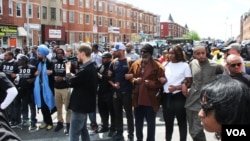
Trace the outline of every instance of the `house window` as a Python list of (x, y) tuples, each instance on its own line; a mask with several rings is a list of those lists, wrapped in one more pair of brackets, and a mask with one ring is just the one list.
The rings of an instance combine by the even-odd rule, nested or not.
[(93, 24), (96, 25), (96, 15), (94, 15), (93, 20)]
[(70, 32), (70, 43), (74, 43), (75, 41), (75, 39), (74, 32)]
[(67, 22), (67, 13), (64, 9), (63, 14), (63, 22)]
[(88, 8), (90, 7), (90, 0), (86, 0), (85, 3), (85, 7)]
[(37, 6), (37, 18), (40, 19), (40, 6)]
[(63, 4), (67, 4), (67, 0), (63, 0)]
[(102, 1), (99, 1), (98, 6), (98, 11), (102, 11)]
[(22, 4), (20, 3), (16, 3), (16, 15), (17, 17), (21, 17), (22, 15)]
[(13, 16), (13, 4), (12, 0), (9, 0), (9, 15), (12, 16)]
[(69, 4), (72, 5), (74, 5), (74, 0), (69, 0)]
[(27, 14), (29, 15), (25, 15), (29, 18), (32, 18), (33, 16), (33, 11), (32, 13), (33, 9), (33, 5), (31, 4), (27, 4)]
[(56, 20), (56, 8), (53, 8), (52, 6), (51, 11), (51, 20)]
[(118, 22), (118, 27), (120, 27), (121, 29), (122, 25), (122, 21), (120, 19)]
[(97, 8), (97, 0), (94, 0), (93, 3), (93, 9), (96, 10)]
[(110, 24), (108, 25), (112, 26), (113, 25), (112, 20), (112, 18), (110, 18), (110, 23), (109, 21)]
[(113, 5), (109, 5), (109, 12), (112, 13), (113, 11)]
[(69, 18), (70, 23), (73, 23), (74, 21), (74, 11), (70, 11), (69, 14), (70, 18), (69, 16), (70, 20)]
[(91, 16), (87, 15), (85, 17), (85, 23), (89, 24), (90, 22), (90, 17)]
[(3, 11), (2, 7), (3, 5), (2, 4), (2, 0), (0, 0), (0, 14), (3, 14), (2, 9)]
[(83, 24), (83, 15), (84, 14), (80, 13), (79, 18), (80, 24)]
[(43, 9), (42, 12), (43, 19), (47, 19), (47, 7), (43, 6), (42, 9)]
[(62, 21), (62, 9), (60, 9), (60, 21)]
[(98, 25), (101, 26), (102, 26), (102, 18), (103, 17), (99, 16), (98, 21)]
[(79, 0), (79, 7), (83, 7), (83, 0)]

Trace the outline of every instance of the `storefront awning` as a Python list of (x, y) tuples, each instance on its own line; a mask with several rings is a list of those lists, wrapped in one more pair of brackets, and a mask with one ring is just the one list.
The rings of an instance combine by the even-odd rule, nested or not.
[(25, 27), (18, 27), (18, 36), (27, 36), (27, 31), (23, 28)]

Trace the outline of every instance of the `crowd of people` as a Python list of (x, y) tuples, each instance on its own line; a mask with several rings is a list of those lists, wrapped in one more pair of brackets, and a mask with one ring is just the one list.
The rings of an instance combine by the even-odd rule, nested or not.
[[(171, 141), (173, 132), (175, 117), (178, 124), (180, 141), (186, 141), (188, 132), (194, 141), (207, 141), (204, 130), (216, 133), (217, 137), (221, 139), (222, 125), (226, 124), (249, 124), (250, 115), (247, 109), (250, 102), (250, 76), (246, 73), (239, 44), (235, 43), (223, 48), (213, 46), (209, 53), (205, 44), (200, 44), (192, 47), (192, 53), (186, 54), (184, 47), (178, 44), (165, 49), (160, 58), (153, 58), (154, 47), (147, 43), (140, 48), (140, 54), (133, 52), (133, 43), (117, 43), (111, 44), (108, 51), (102, 52), (98, 51), (98, 44), (83, 43), (76, 47), (76, 53), (69, 45), (65, 50), (53, 43), (51, 53), (48, 46), (42, 44), (31, 48), (30, 53), (27, 48), (22, 49), (17, 48), (14, 52), (6, 50), (0, 56), (4, 56), (0, 66), (1, 89), (0, 104), (1, 114), (4, 118), (9, 129), (17, 127), (29, 126), (29, 130), (45, 129), (49, 131), (53, 129), (53, 123), (51, 115), (56, 112), (57, 116), (57, 124), (53, 131), (57, 132), (64, 128), (65, 135), (69, 135), (69, 141), (76, 141), (80, 140), (89, 141), (90, 137), (87, 127), (87, 118), (91, 121), (91, 132), (98, 133), (108, 132), (108, 136), (114, 141), (120, 141), (124, 140), (123, 112), (125, 111), (129, 141), (143, 141), (143, 126), (145, 118), (147, 125), (146, 141), (155, 141), (156, 115), (161, 105), (165, 124), (165, 141)], [(43, 118), (43, 123), (37, 126), (36, 110), (41, 110)], [(96, 105), (101, 118), (101, 123), (96, 122)], [(66, 117), (63, 117), (63, 111), (66, 111)]]

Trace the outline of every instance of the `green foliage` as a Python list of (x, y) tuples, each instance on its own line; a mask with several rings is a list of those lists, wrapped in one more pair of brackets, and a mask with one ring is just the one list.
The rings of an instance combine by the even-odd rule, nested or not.
[(196, 41), (200, 41), (200, 38), (197, 32), (192, 30), (186, 34), (183, 35), (184, 38), (188, 38)]

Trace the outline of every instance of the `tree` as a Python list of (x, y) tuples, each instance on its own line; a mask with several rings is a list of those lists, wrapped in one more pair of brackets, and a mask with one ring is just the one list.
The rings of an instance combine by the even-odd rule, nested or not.
[(190, 31), (186, 34), (183, 35), (184, 38), (188, 38), (196, 41), (200, 41), (200, 38), (197, 32), (192, 30)]

